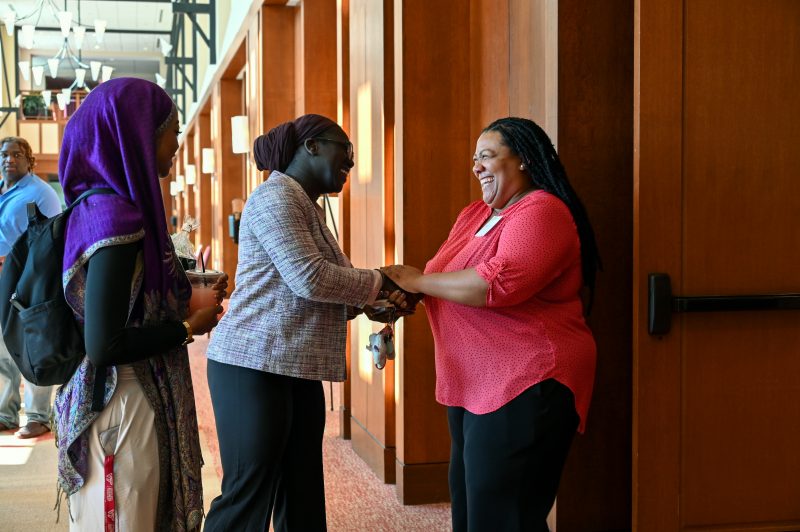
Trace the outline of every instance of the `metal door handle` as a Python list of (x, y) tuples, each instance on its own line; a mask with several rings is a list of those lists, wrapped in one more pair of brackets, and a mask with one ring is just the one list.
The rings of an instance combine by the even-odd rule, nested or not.
[(704, 312), (727, 311), (756, 310), (800, 310), (800, 294), (749, 295), (733, 296), (708, 296), (676, 297), (672, 295), (670, 278), (668, 274), (662, 273), (649, 274), (649, 313), (648, 330), (651, 335), (660, 335), (669, 333), (671, 326), (671, 313), (676, 312)]

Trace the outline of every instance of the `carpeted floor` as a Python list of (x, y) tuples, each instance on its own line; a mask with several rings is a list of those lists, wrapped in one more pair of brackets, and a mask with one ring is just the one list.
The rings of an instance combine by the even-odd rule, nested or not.
[[(328, 411), (324, 445), (326, 500), (329, 530), (353, 532), (412, 531), (438, 532), (451, 530), (449, 504), (402, 506), (397, 499), (394, 485), (383, 484), (353, 451), (350, 442), (339, 438), (338, 401), (338, 385), (334, 385), (334, 411)], [(66, 504), (61, 510), (60, 524), (55, 524), (56, 512), (52, 511), (56, 498), (55, 470), (56, 466), (56, 450), (51, 432), (34, 440), (19, 440), (10, 432), (0, 433), (0, 529), (4, 532), (44, 532), (69, 530)], [(215, 425), (207, 387), (205, 350), (208, 339), (200, 338), (189, 346), (204, 460), (203, 479), (205, 507), (218, 495), (221, 475)], [(330, 406), (329, 385), (325, 383), (326, 403)]]
[[(405, 531), (435, 532), (451, 530), (449, 504), (439, 504), (412, 506), (404, 506), (398, 501), (394, 486), (382, 483), (353, 450), (350, 442), (339, 437), (339, 384), (333, 384), (333, 400), (334, 410), (328, 410), (325, 434), (323, 442), (328, 529), (332, 531), (374, 532)], [(207, 387), (205, 350), (208, 339), (200, 338), (190, 346), (190, 353), (197, 406), (199, 427), (209, 446), (214, 462), (213, 466), (221, 476), (214, 418)], [(329, 384), (325, 382), (326, 405), (330, 408), (331, 401)]]

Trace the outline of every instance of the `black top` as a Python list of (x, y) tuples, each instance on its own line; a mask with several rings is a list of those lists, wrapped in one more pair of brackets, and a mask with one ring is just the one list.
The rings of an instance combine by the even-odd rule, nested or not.
[(126, 327), (133, 275), (140, 244), (136, 242), (123, 245), (107, 246), (96, 252), (88, 261), (85, 298), (85, 342), (88, 358), (97, 367), (128, 364), (157, 355), (182, 344), (187, 339), (187, 332), (181, 321), (173, 321), (150, 327)]

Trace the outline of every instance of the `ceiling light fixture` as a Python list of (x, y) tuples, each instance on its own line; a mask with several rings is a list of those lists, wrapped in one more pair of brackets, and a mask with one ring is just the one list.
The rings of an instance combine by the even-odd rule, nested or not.
[[(19, 45), (24, 48), (33, 49), (35, 45), (35, 37), (36, 27), (42, 16), (48, 12), (57, 20), (63, 37), (63, 43), (55, 55), (46, 60), (52, 78), (57, 77), (60, 63), (65, 59), (73, 67), (76, 77), (70, 88), (85, 86), (85, 71), (90, 68), (95, 82), (100, 72), (100, 63), (95, 67), (95, 62), (91, 62), (91, 67), (83, 62), (80, 56), (75, 54), (70, 46), (69, 37), (72, 28), (74, 46), (79, 52), (82, 48), (87, 27), (81, 24), (79, 16), (77, 22), (73, 25), (74, 18), (72, 12), (58, 7), (53, 0), (38, 0), (33, 10), (26, 14), (21, 16), (12, 8), (3, 15), (2, 19), (8, 35), (13, 35), (15, 25), (20, 24)], [(95, 41), (102, 44), (108, 22), (97, 18), (94, 22)], [(27, 82), (29, 69), (23, 69), (23, 62), (19, 62), (23, 77)], [(111, 70), (103, 69), (103, 81), (110, 78)], [(34, 77), (37, 86), (41, 83), (37, 72)], [(77, 10), (80, 15), (80, 0), (78, 0)]]

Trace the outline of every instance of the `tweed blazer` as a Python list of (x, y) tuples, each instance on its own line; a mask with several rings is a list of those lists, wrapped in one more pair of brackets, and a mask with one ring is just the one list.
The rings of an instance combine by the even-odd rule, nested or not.
[(246, 202), (240, 222), (238, 266), (228, 309), (213, 332), (207, 352), (208, 358), (218, 362), (289, 376), (319, 380), (342, 381), (346, 379), (345, 357), (347, 305), (361, 307), (374, 299), (380, 284), (380, 273), (374, 270), (353, 268), (322, 219), (322, 212), (294, 179), (279, 172), (272, 172), (267, 181), (255, 189)]

